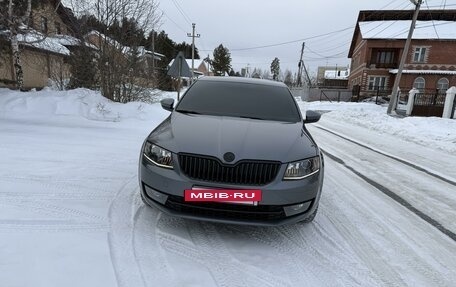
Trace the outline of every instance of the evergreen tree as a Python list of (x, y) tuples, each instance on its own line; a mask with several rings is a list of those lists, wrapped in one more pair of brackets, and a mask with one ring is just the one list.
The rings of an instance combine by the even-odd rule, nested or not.
[(94, 66), (95, 53), (92, 49), (82, 44), (78, 49), (75, 50), (71, 53), (69, 61), (71, 74), (69, 86), (70, 89), (78, 88), (82, 87), (91, 89), (95, 89), (98, 85), (97, 71), (95, 65)]
[(278, 81), (280, 72), (280, 60), (276, 57), (272, 62), (270, 68), (271, 72), (273, 76), (273, 80)]
[[(168, 65), (173, 58), (177, 55), (178, 51), (175, 47), (176, 43), (171, 39), (168, 36), (163, 30), (158, 34), (155, 30), (154, 35), (154, 48), (155, 52), (162, 54), (166, 57), (161, 60), (156, 62), (156, 73), (158, 88), (164, 90), (170, 91), (173, 90), (173, 83), (171, 77), (167, 75)], [(152, 51), (151, 42), (152, 44), (152, 35), (151, 32), (146, 40), (147, 44), (146, 46), (148, 50)]]
[[(180, 50), (181, 51), (184, 53), (184, 57), (187, 59), (191, 59), (192, 57), (192, 45), (185, 42), (183, 42), (174, 46), (177, 51), (176, 54), (175, 53), (174, 58)], [(199, 52), (198, 54), (198, 49), (195, 45), (195, 49), (194, 58), (196, 59), (200, 59)]]
[(221, 76), (225, 74), (225, 73), (229, 73), (231, 69), (231, 56), (229, 51), (227, 47), (226, 49), (221, 43), (217, 48), (214, 49), (213, 55), (213, 59), (211, 62), (212, 67), (213, 71), (216, 76)]

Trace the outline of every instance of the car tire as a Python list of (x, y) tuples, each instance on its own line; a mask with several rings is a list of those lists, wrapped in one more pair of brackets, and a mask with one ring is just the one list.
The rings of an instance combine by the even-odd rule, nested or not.
[(305, 224), (310, 223), (314, 220), (317, 214), (318, 210), (318, 206), (317, 206), (313, 213), (308, 216), (308, 217), (301, 221), (299, 222)]

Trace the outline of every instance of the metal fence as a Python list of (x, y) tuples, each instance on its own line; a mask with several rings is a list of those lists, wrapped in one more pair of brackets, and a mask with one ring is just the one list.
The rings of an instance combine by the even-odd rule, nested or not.
[(351, 101), (354, 102), (358, 102), (363, 101), (367, 99), (374, 99), (377, 104), (381, 102), (388, 101), (389, 101), (389, 96), (390, 96), (392, 92), (393, 91), (382, 86), (365, 86), (355, 85), (352, 90), (352, 97)]
[(436, 116), (440, 117), (442, 116), (446, 98), (446, 91), (442, 90), (420, 90), (420, 92), (415, 95), (414, 104), (412, 115), (417, 116)]

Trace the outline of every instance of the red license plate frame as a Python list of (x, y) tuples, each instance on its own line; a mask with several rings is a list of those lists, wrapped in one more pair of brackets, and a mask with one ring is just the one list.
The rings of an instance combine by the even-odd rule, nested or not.
[(184, 191), (184, 201), (189, 202), (211, 202), (228, 203), (235, 204), (254, 205), (258, 205), (262, 198), (262, 190), (258, 189), (218, 189), (202, 187), (193, 187), (192, 189)]

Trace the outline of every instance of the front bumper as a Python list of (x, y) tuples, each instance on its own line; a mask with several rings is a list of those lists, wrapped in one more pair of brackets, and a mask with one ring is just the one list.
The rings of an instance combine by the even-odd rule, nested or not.
[[(157, 167), (142, 157), (140, 157), (139, 176), (141, 188), (141, 195), (145, 203), (156, 208), (170, 215), (185, 218), (216, 222), (248, 225), (271, 226), (295, 223), (303, 220), (313, 213), (318, 206), (323, 180), (323, 161), (319, 172), (302, 180), (290, 181), (283, 181), (282, 178), (286, 168), (285, 163), (281, 168), (275, 180), (269, 184), (262, 186), (243, 186), (193, 180), (180, 173), (178, 165), (172, 170)], [(262, 190), (262, 199), (257, 206), (249, 206), (238, 204), (196, 202), (187, 202), (183, 200), (184, 190), (193, 188), (195, 186), (212, 188), (235, 189), (246, 189), (257, 188)], [(174, 162), (178, 162), (176, 157)], [(299, 209), (294, 208), (298, 205)]]

